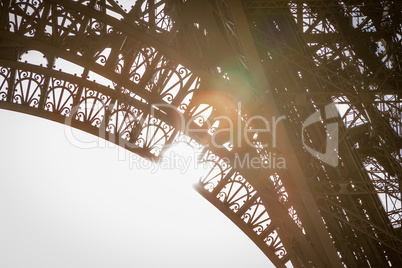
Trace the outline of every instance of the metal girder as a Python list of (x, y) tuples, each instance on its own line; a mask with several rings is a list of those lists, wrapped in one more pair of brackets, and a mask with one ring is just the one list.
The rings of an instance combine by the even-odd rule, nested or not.
[[(310, 207), (307, 211), (308, 215), (301, 215), (303, 220), (308, 220), (305, 218), (310, 218), (312, 226), (305, 225), (305, 228), (312, 228), (308, 230), (312, 239), (319, 238), (314, 242), (316, 251), (323, 259), (324, 265), (334, 267), (340, 266), (339, 260), (334, 247), (329, 239), (327, 232), (324, 225), (321, 221), (318, 211), (306, 185), (306, 181), (302, 174), (302, 169), (297, 159), (291, 157), (296, 155), (295, 151), (290, 147), (286, 148), (284, 144), (280, 144), (278, 149), (282, 150), (285, 157), (290, 163), (289, 170), (291, 175), (301, 194), (301, 199), (306, 207)], [(274, 102), (268, 102), (274, 99), (272, 95), (273, 91), (265, 75), (260, 61), (259, 56), (254, 44), (248, 40), (252, 40), (252, 36), (248, 27), (248, 23), (246, 18), (240, 1), (232, 1), (228, 3), (232, 14), (239, 40), (243, 48), (250, 72), (253, 77), (257, 87), (260, 91), (265, 90), (265, 94), (264, 98), (268, 99), (267, 104), (270, 108), (268, 114), (279, 117), (280, 113)], [(286, 137), (285, 143), (289, 143), (292, 138)], [(317, 233), (314, 237), (311, 233), (313, 228)], [(285, 133), (285, 135), (293, 135), (290, 133)]]
[[(276, 79), (281, 75), (288, 77), (290, 72), (294, 72), (293, 78), (286, 78), (279, 79), (278, 83), (283, 83), (289, 92), (280, 92), (282, 85), (274, 84), (278, 93), (278, 98), (286, 100), (287, 110), (291, 107), (295, 107), (299, 117), (303, 118), (303, 112), (304, 108), (312, 105), (325, 106), (331, 99), (330, 97), (336, 96), (337, 92), (330, 90), (324, 91), (325, 87), (322, 83), (333, 86), (328, 80), (331, 76), (326, 74), (332, 72), (335, 76), (340, 74), (338, 70), (333, 71), (326, 70), (325, 64), (323, 69), (321, 64), (313, 61), (313, 57), (307, 53), (305, 42), (301, 36), (303, 29), (299, 29), (286, 26), (285, 19), (292, 24), (296, 24), (293, 18), (289, 16), (286, 10), (278, 11), (266, 11), (255, 9), (251, 9), (248, 13), (250, 23), (250, 28), (254, 30), (258, 33), (253, 38), (258, 41), (260, 48), (260, 56), (263, 60), (267, 71), (267, 75), (272, 79)], [(330, 169), (325, 168), (328, 170), (317, 174), (318, 170), (312, 173), (312, 177), (320, 176), (320, 180), (329, 176), (333, 188), (344, 180), (343, 176), (351, 176), (341, 171), (337, 174), (332, 172), (329, 173)], [(374, 102), (370, 100), (361, 101), (360, 98), (352, 99), (348, 94), (348, 88), (344, 86), (349, 84), (353, 85), (354, 82), (349, 82), (346, 78), (345, 83), (335, 86), (339, 90), (355, 103), (366, 103), (371, 104)], [(360, 160), (355, 152), (348, 156), (345, 150), (340, 157), (350, 159), (344, 163), (352, 163), (348, 161), (360, 162)], [(354, 177), (352, 181), (358, 184), (360, 180), (366, 181), (370, 187), (372, 183), (363, 172), (359, 172), (358, 177)], [(270, 32), (269, 27), (260, 19), (265, 16), (269, 21), (269, 17), (272, 16), (272, 31), (277, 31), (276, 35)], [(377, 199), (371, 206), (372, 201), (366, 199), (367, 204), (375, 214), (377, 207), (381, 202)], [(390, 237), (396, 238), (395, 230), (389, 229), (389, 223), (385, 225), (388, 230)], [(376, 199), (376, 192), (375, 188), (369, 187), (373, 198)], [(327, 216), (331, 217), (329, 213), (325, 218), (327, 225), (335, 226), (335, 224), (331, 224)], [(397, 246), (388, 247), (390, 252), (399, 250)], [(284, 64), (282, 71), (279, 66), (283, 61), (287, 61), (291, 64)], [(385, 91), (379, 90), (371, 94), (386, 94)], [(380, 208), (381, 221), (386, 218)], [(348, 249), (341, 250), (342, 256), (345, 256)], [(318, 84), (311, 83), (311, 79), (318, 79)], [(365, 213), (361, 213), (361, 221), (365, 220)], [(325, 43), (326, 46), (330, 42), (338, 41), (329, 39)], [(300, 81), (298, 86), (297, 83), (290, 84), (292, 80)], [(380, 263), (386, 259), (381, 261), (377, 258), (373, 263)], [(294, 99), (286, 99), (290, 95), (295, 95)], [(313, 178), (311, 185), (313, 188), (316, 183)], [(394, 263), (398, 263), (398, 257), (395, 256)], [(342, 199), (342, 194), (338, 195), (332, 195)], [(262, 43), (261, 36), (267, 36)], [(298, 93), (295, 93), (297, 87), (301, 88)], [(342, 237), (332, 237), (341, 241)], [(341, 244), (337, 244), (338, 249), (341, 248)], [(274, 67), (269, 65), (272, 60)], [(365, 233), (361, 232), (362, 240)], [(259, 27), (265, 30), (259, 32)], [(302, 7), (309, 7), (307, 3)], [(285, 9), (290, 10), (290, 5)], [(273, 44), (278, 43), (278, 48)], [(399, 89), (394, 89), (396, 94)], [(302, 11), (303, 13), (308, 11), (308, 9)], [(358, 198), (352, 202), (358, 202)], [(329, 10), (326, 14), (331, 15)], [(349, 142), (348, 148), (352, 147)], [(308, 91), (302, 89), (307, 87)], [(274, 76), (269, 74), (274, 72)], [(395, 150), (397, 147), (391, 146)], [(383, 241), (388, 241), (385, 237)], [(354, 199), (347, 198), (351, 201)], [(340, 213), (335, 211), (332, 213)], [(303, 0), (298, 3), (303, 3)], [(317, 20), (314, 24), (317, 25)], [(296, 39), (298, 35), (300, 38)], [(299, 121), (297, 119), (293, 122)], [(290, 88), (292, 89), (289, 93)], [(361, 177), (361, 179), (356, 178)]]
[[(298, 0), (294, 1), (282, 0), (246, 0), (245, 3), (245, 7), (248, 9), (266, 9), (289, 8), (290, 4), (299, 3), (305, 4), (309, 6), (316, 7), (337, 7), (341, 4), (337, 1), (333, 1), (325, 2), (318, 0)], [(372, 6), (376, 7), (379, 6), (379, 3), (372, 1), (350, 0), (342, 1), (343, 5), (347, 6), (351, 5), (352, 6)]]
[[(400, 173), (401, 153), (398, 140), (401, 135), (401, 100), (400, 95), (401, 71), (398, 66), (399, 54), (397, 21), (388, 10), (393, 1), (287, 1), (283, 0), (251, 1), (138, 1), (128, 11), (113, 0), (92, 0), (82, 2), (51, 0), (29, 2), (14, 0), (1, 2), (0, 25), (0, 108), (27, 113), (72, 126), (115, 143), (147, 159), (157, 160), (162, 150), (181, 137), (183, 123), (196, 130), (186, 140), (205, 146), (201, 159), (214, 164), (210, 172), (200, 180), (197, 190), (245, 232), (277, 267), (283, 267), (291, 262), (295, 267), (366, 266), (392, 266), (401, 263), (402, 240), (397, 236), (402, 216), (400, 208)], [(283, 136), (275, 153), (287, 159), (287, 170), (270, 170), (235, 167), (237, 154), (266, 159), (271, 152), (258, 146), (227, 149), (210, 146), (223, 126), (211, 127), (221, 115), (226, 115), (241, 114), (239, 128), (253, 115), (268, 117), (286, 115), (290, 122), (279, 122), (279, 135)], [(332, 101), (348, 107), (335, 121), (339, 124), (339, 167), (329, 167), (310, 156), (303, 147), (300, 130), (304, 119)], [(322, 150), (325, 146), (325, 122), (320, 122), (306, 132), (312, 146)], [(384, 43), (389, 60), (372, 51), (373, 43), (379, 40)], [(57, 71), (61, 59), (81, 70), (76, 76), (62, 68)], [(270, 137), (259, 132), (254, 144), (265, 144)], [(381, 146), (382, 150), (367, 150), (367, 140)], [(46, 62), (33, 57), (32, 51), (42, 52)], [(361, 40), (371, 40), (370, 48), (362, 46)], [(357, 126), (365, 124), (370, 127), (363, 131)], [(154, 108), (161, 103), (172, 107)], [(241, 108), (230, 103), (242, 101)], [(202, 116), (209, 108), (212, 112), (207, 117)], [(379, 198), (378, 194), (385, 195), (386, 203)], [(223, 95), (231, 101), (220, 101)], [(382, 18), (391, 14), (388, 21)], [(361, 17), (357, 26), (354, 20)]]
[[(178, 64), (187, 64), (195, 68), (198, 76), (205, 76), (205, 82), (216, 79), (188, 60), (183, 60), (181, 55), (163, 42), (159, 41), (143, 31), (128, 25), (93, 8), (97, 1), (91, 1), (89, 8), (78, 3), (58, 1), (58, 7), (68, 7), (63, 12), (73, 12), (77, 18), (71, 17), (73, 24), (66, 27), (49, 23), (43, 36), (35, 34), (36, 27), (43, 27), (43, 24), (30, 24), (25, 22), (38, 15), (38, 21), (57, 21), (55, 13), (41, 13), (41, 10), (47, 7), (54, 11), (55, 1), (50, 6), (38, 1), (37, 10), (31, 15), (23, 15), (24, 3), (17, 7), (19, 16), (24, 16), (15, 26), (14, 31), (9, 29), (1, 32), (2, 40), (10, 40), (14, 42), (11, 47), (16, 49), (17, 57), (12, 59), (2, 59), (0, 102), (2, 108), (35, 115), (72, 126), (115, 143), (147, 159), (156, 160), (164, 146), (176, 139), (180, 126), (175, 119), (175, 111), (163, 110), (154, 110), (153, 117), (149, 116), (153, 105), (173, 103), (182, 112), (184, 117), (194, 121), (195, 116), (191, 110), (188, 101), (183, 103), (185, 97), (198, 89), (199, 84), (191, 85), (198, 79), (185, 67)], [(283, 265), (291, 259), (295, 262), (294, 254), (286, 250), (277, 232), (284, 232), (272, 224), (269, 218), (261, 222), (261, 214), (268, 215), (265, 206), (267, 202), (245, 195), (250, 202), (235, 204), (242, 209), (235, 216), (236, 221), (245, 223), (242, 228), (259, 246), (276, 265)], [(89, 49), (85, 39), (92, 34), (89, 25), (82, 25), (75, 27), (74, 23), (85, 22), (89, 24), (93, 17), (115, 29), (108, 32), (97, 31), (100, 36), (92, 36), (97, 40), (102, 40), (103, 44), (94, 41)], [(48, 62), (41, 66), (37, 66), (38, 59), (29, 57), (27, 62), (21, 62), (20, 46), (29, 53), (33, 50), (42, 52)], [(59, 58), (82, 69), (82, 73), (77, 76), (70, 74), (64, 70), (54, 70)], [(119, 53), (102, 54), (105, 49), (116, 49), (112, 38), (129, 42), (131, 37), (133, 46), (120, 44), (117, 48)], [(165, 79), (171, 79), (171, 73), (176, 75), (181, 89), (174, 94)], [(199, 141), (204, 139), (208, 130), (193, 123), (190, 127), (200, 130), (192, 137)], [(93, 73), (114, 82), (111, 88), (102, 85), (102, 81), (92, 81)], [(25, 79), (37, 87), (32, 88), (23, 86)], [(255, 212), (250, 212), (257, 206), (260, 214), (255, 220)], [(216, 196), (209, 196), (216, 204), (220, 204)], [(55, 66), (49, 63), (49, 58), (56, 58)], [(146, 67), (143, 73), (136, 71), (141, 66)], [(229, 214), (230, 208), (226, 208), (225, 213), (233, 219)], [(2, 13), (2, 18), (7, 17), (9, 13)], [(93, 106), (88, 100), (100, 104)], [(12, 2), (10, 7), (14, 8), (16, 3)], [(45, 76), (49, 83), (43, 83)], [(283, 213), (289, 217), (286, 208)], [(71, 33), (64, 35), (63, 30)], [(55, 28), (49, 32), (49, 26)], [(119, 64), (123, 59), (125, 64)], [(167, 58), (174, 58), (174, 62)], [(159, 58), (158, 53), (164, 56)], [(67, 100), (62, 98), (67, 95)], [(12, 9), (7, 12), (13, 13)], [(257, 196), (254, 190), (253, 195)]]

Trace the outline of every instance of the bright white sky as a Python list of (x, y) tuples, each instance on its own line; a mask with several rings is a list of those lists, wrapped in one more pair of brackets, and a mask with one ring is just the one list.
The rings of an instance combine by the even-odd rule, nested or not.
[[(0, 165), (1, 169), (0, 188), (0, 267), (18, 268), (109, 267), (173, 267), (177, 268), (212, 267), (273, 267), (267, 257), (227, 218), (194, 190), (188, 182), (190, 176), (173, 169), (160, 170), (153, 174), (150, 169), (130, 168), (130, 154), (109, 145), (104, 148), (83, 149), (73, 146), (66, 137), (64, 125), (35, 117), (8, 111), (0, 110)], [(80, 134), (80, 140), (97, 141), (93, 136)], [(73, 133), (79, 134), (76, 129)]]

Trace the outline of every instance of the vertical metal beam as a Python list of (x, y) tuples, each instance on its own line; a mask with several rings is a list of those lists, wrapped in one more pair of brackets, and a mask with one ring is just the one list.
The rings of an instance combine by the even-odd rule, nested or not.
[[(305, 208), (312, 225), (308, 230), (315, 232), (314, 239), (312, 237), (313, 246), (317, 253), (324, 263), (326, 267), (342, 267), (341, 263), (336, 250), (323, 222), (316, 203), (309, 188), (307, 180), (304, 175), (303, 171), (297, 158), (297, 154), (293, 147), (285, 144), (294, 144), (295, 138), (293, 134), (285, 132), (285, 141), (279, 145), (287, 162), (290, 174), (303, 202)], [(268, 113), (272, 116), (279, 116), (279, 110), (274, 100), (273, 94), (261, 63), (260, 57), (253, 41), (254, 40), (250, 31), (247, 19), (244, 13), (244, 9), (240, 0), (227, 1), (234, 20), (239, 39), (248, 62), (250, 71), (258, 90), (265, 93), (265, 100), (269, 109)], [(284, 127), (282, 121), (280, 123)]]

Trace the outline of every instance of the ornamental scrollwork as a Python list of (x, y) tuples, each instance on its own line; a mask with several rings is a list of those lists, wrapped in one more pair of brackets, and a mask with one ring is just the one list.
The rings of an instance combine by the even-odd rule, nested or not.
[(109, 104), (111, 99), (110, 96), (105, 95), (97, 91), (86, 88), (84, 88), (78, 108), (76, 116), (76, 120), (83, 122), (89, 123), (91, 125), (99, 128), (104, 116), (106, 108)]
[[(155, 60), (158, 61), (160, 60), (160, 56), (158, 56), (158, 54), (160, 55), (154, 48), (150, 47), (143, 47), (134, 55), (134, 59), (129, 70), (129, 79), (133, 82), (137, 84), (140, 82), (145, 72), (148, 71), (150, 66)], [(130, 61), (128, 60), (129, 56), (130, 55), (125, 55), (122, 60), (119, 61), (121, 65), (127, 65)], [(128, 63), (125, 62), (128, 61)]]
[(25, 0), (23, 1), (18, 1), (12, 2), (10, 6), (9, 25), (9, 30), (12, 32), (17, 32), (26, 36), (34, 36), (36, 32), (36, 28), (39, 22), (41, 13), (43, 6), (43, 2), (39, 0)]
[(17, 70), (16, 72), (15, 89), (13, 97), (13, 102), (16, 103), (37, 108), (38, 106), (41, 94), (41, 90), (43, 87), (44, 75), (22, 70)]
[(151, 78), (148, 82), (146, 86), (147, 90), (155, 93), (161, 97), (161, 99), (170, 104), (177, 95), (178, 93), (182, 91), (184, 86), (192, 74), (188, 69), (180, 65), (176, 66), (168, 66), (160, 68), (155, 69), (154, 73)]
[(129, 141), (135, 140), (140, 133), (138, 133), (140, 128), (141, 120), (143, 113), (142, 111), (132, 106), (127, 105), (123, 102), (118, 102), (113, 109), (110, 115), (109, 122), (106, 129), (109, 132), (113, 134), (118, 134), (120, 137)]
[(53, 25), (51, 27), (47, 27), (46, 31), (50, 32), (56, 43), (59, 45), (66, 43), (66, 39), (77, 36), (79, 29), (84, 26), (80, 24), (82, 15), (81, 17), (77, 12), (70, 10), (66, 10), (63, 6), (57, 5), (53, 5), (57, 8), (52, 9), (52, 13), (49, 15), (48, 20), (49, 25)]
[(264, 241), (268, 246), (273, 248), (276, 255), (281, 259), (286, 256), (287, 253), (285, 248), (278, 234), (277, 230), (273, 230), (264, 240)]
[(243, 221), (250, 225), (253, 230), (258, 234), (260, 234), (271, 225), (271, 220), (265, 207), (259, 196), (248, 209), (241, 217)]
[(11, 72), (10, 68), (7, 68), (0, 66), (0, 101), (6, 101), (7, 97), (7, 93), (9, 85), (9, 81)]
[(178, 111), (182, 112), (183, 113), (187, 112), (189, 106), (192, 99), (194, 95), (194, 92), (198, 90), (200, 86), (201, 80), (199, 77), (196, 77), (194, 81), (191, 85), (190, 87), (185, 94), (185, 95), (182, 99), (180, 104), (178, 106)]
[(223, 160), (218, 156), (214, 154), (210, 151), (207, 151), (201, 159), (201, 165), (207, 169), (207, 171), (200, 180), (201, 185), (208, 191), (212, 192), (217, 186), (227, 175), (232, 168)]
[(270, 179), (273, 183), (274, 188), (273, 190), (277, 193), (279, 202), (285, 205), (288, 201), (288, 194), (279, 175), (278, 174), (274, 174), (269, 177)]
[(48, 111), (58, 113), (65, 116), (69, 116), (73, 103), (74, 97), (78, 90), (78, 85), (71, 83), (67, 81), (61, 80), (55, 78), (51, 78), (49, 88), (47, 94), (47, 99), (45, 105), (45, 110)]
[[(138, 14), (132, 16), (116, 6), (109, 6), (110, 1), (70, 1), (65, 8), (63, 3), (57, 4), (52, 1), (33, 0), (19, 1), (12, 0), (8, 25), (9, 31), (18, 33), (25, 43), (22, 51), (27, 51), (13, 67), (0, 67), (0, 100), (21, 105), (26, 110), (31, 111), (35, 108), (49, 118), (61, 122), (76, 121), (71, 125), (116, 143), (148, 159), (155, 160), (162, 156), (162, 151), (185, 135), (175, 128), (175, 123), (167, 110), (162, 107), (155, 116), (149, 112), (161, 101), (170, 104), (183, 114), (184, 120), (190, 120), (205, 130), (205, 134), (212, 135), (217, 126), (212, 116), (220, 113), (216, 103), (211, 103), (205, 100), (216, 98), (213, 94), (209, 95), (205, 87), (201, 90), (201, 78), (164, 51), (126, 32), (119, 22), (123, 22), (125, 26), (145, 30), (145, 34), (163, 36), (170, 40), (166, 47), (174, 49), (179, 35), (187, 32), (176, 34), (168, 34), (173, 27), (173, 19), (180, 6), (162, 1), (154, 2), (152, 6), (146, 1), (141, 4)], [(199, 151), (205, 152), (201, 157), (201, 163), (207, 170), (200, 179), (200, 184), (216, 202), (223, 203), (242, 225), (252, 230), (262, 240), (272, 228), (271, 221), (266, 208), (252, 185), (220, 156), (218, 152), (208, 150), (202, 143), (208, 144), (209, 135), (204, 138), (197, 137), (186, 137), (184, 141)], [(190, 24), (198, 34), (204, 38), (201, 42), (208, 42), (209, 35), (205, 29), (196, 24)], [(112, 23), (102, 18), (112, 17), (110, 11), (118, 13), (118, 22)], [(75, 10), (71, 7), (85, 5), (85, 10)], [(40, 55), (33, 51), (36, 47), (41, 47)], [(32, 39), (37, 45), (29, 46)], [(93, 8), (93, 13), (83, 11)], [(12, 96), (6, 96), (10, 91)], [(229, 80), (227, 73), (225, 79)], [(205, 127), (206, 123), (212, 124)]]
[(143, 123), (142, 128), (135, 145), (145, 149), (148, 149), (151, 154), (157, 156), (161, 153), (162, 149), (172, 134), (174, 129), (173, 127), (167, 124), (161, 120), (154, 117), (148, 114)]
[(232, 210), (236, 212), (249, 200), (251, 199), (256, 192), (252, 186), (248, 183), (246, 179), (237, 172), (235, 172), (231, 177), (225, 184), (225, 185), (219, 193), (217, 197), (224, 203)]

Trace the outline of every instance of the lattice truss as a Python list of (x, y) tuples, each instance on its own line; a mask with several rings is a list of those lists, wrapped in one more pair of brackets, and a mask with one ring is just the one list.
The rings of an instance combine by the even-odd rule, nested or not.
[[(105, 139), (150, 160), (157, 161), (170, 144), (183, 140), (202, 151), (199, 159), (210, 167), (196, 186), (197, 191), (230, 218), (270, 259), (278, 267), (388, 267), (402, 265), (401, 155), (402, 151), (401, 102), (402, 65), (400, 48), (402, 34), (401, 1), (286, 1), (282, 0), (262, 1), (210, 1), (182, 0), (117, 2), (106, 0), (65, 1), (59, 0), (6, 0), (1, 2), (0, 27), (0, 108), (31, 114), (72, 126)], [(332, 122), (323, 119), (303, 130), (304, 119), (334, 101), (340, 114), (331, 120), (339, 125), (338, 163), (336, 167), (325, 164), (308, 153), (303, 142), (319, 151), (325, 150), (327, 124)], [(247, 124), (249, 118), (256, 115), (266, 118), (287, 117), (278, 124), (281, 134), (266, 133), (260, 123)], [(252, 168), (235, 161), (249, 157), (270, 164), (270, 168)], [(237, 122), (235, 139), (231, 140), (223, 130), (229, 126), (222, 116)], [(273, 165), (273, 157), (286, 159), (285, 168)], [(241, 130), (246, 127), (253, 131), (251, 137), (246, 137)], [(247, 138), (253, 142), (250, 147), (243, 141)]]

